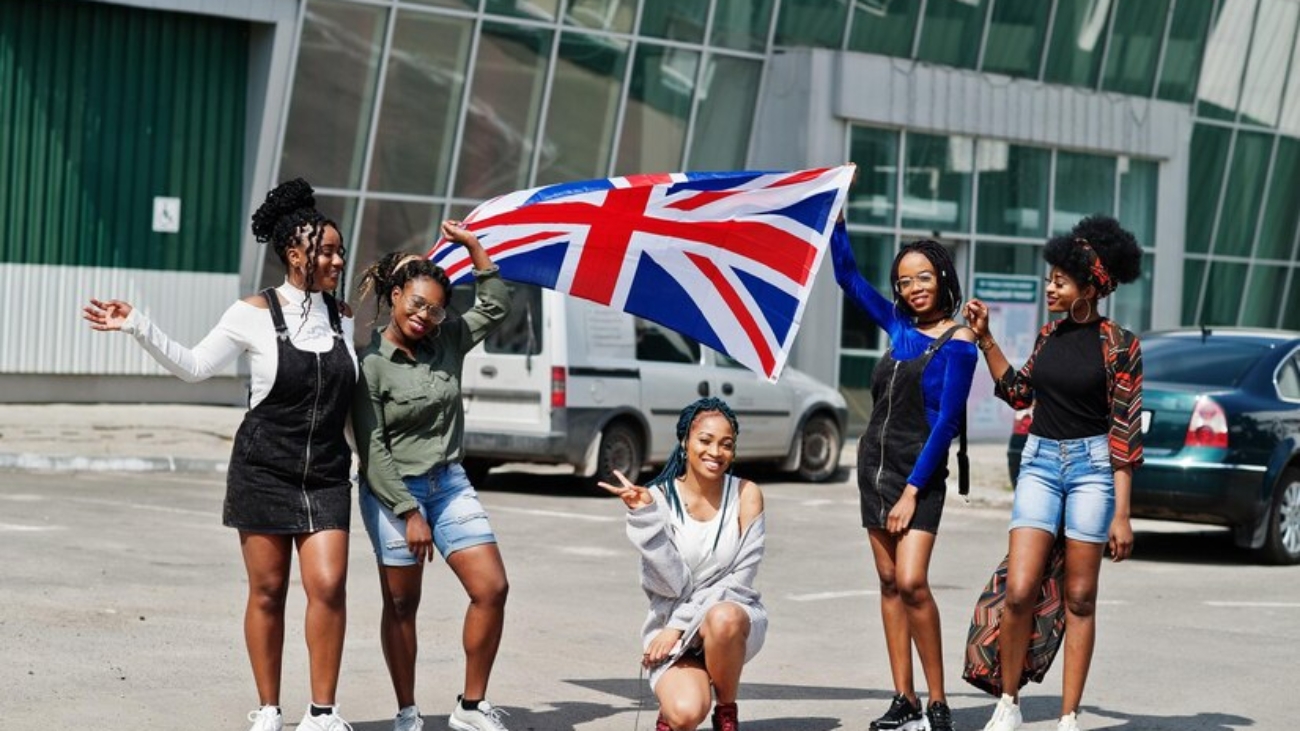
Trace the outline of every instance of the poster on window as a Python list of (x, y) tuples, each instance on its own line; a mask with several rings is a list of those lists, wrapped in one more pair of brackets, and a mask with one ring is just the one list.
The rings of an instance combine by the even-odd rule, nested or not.
[[(1041, 326), (1041, 280), (1035, 276), (997, 275), (978, 275), (974, 277), (972, 296), (985, 302), (989, 309), (990, 332), (1013, 367), (1019, 369), (1030, 355), (1038, 331)], [(993, 382), (986, 365), (981, 358), (968, 402), (968, 433), (972, 439), (996, 440), (1009, 438), (1015, 413), (1009, 406), (994, 395)]]

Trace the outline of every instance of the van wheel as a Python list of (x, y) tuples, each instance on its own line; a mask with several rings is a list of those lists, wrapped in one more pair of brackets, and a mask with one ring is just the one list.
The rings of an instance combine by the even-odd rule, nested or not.
[(623, 422), (615, 422), (606, 426), (602, 432), (598, 453), (596, 474), (591, 478), (592, 485), (602, 492), (605, 492), (595, 484), (601, 480), (611, 484), (620, 484), (613, 474), (614, 470), (620, 471), (630, 480), (636, 481), (642, 469), (645, 451), (640, 434), (636, 429)]
[(809, 418), (805, 423), (798, 437), (801, 441), (801, 455), (796, 474), (802, 480), (812, 482), (823, 482), (831, 478), (838, 469), (842, 442), (839, 428), (834, 419), (824, 414), (818, 414)]
[(1263, 549), (1265, 558), (1271, 563), (1280, 564), (1293, 564), (1300, 563), (1300, 469), (1292, 467), (1283, 472), (1275, 490), (1268, 519), (1269, 523), (1265, 544)]

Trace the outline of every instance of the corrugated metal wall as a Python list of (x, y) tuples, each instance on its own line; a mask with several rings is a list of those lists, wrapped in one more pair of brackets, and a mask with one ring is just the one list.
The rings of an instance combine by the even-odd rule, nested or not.
[[(0, 262), (238, 273), (241, 235), (249, 32), (247, 23), (204, 16), (67, 0), (0, 0)], [(181, 222), (178, 234), (152, 232), (154, 196), (180, 197)]]

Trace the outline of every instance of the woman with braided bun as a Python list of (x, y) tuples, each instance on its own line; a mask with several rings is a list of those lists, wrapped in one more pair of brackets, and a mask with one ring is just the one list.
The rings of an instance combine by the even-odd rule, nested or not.
[(627, 534), (641, 554), (641, 584), (651, 604), (643, 629), (643, 666), (650, 671), (649, 682), (661, 704), (655, 731), (690, 731), (699, 727), (713, 707), (712, 727), (716, 731), (739, 731), (736, 700), (742, 668), (762, 647), (767, 627), (767, 613), (753, 584), (764, 553), (765, 534), (762, 492), (756, 484), (730, 474), (740, 430), (735, 416), (725, 401), (704, 397), (683, 408), (675, 431), (678, 442), (662, 472), (643, 487), (616, 471), (620, 486), (601, 482), (602, 487), (621, 498), (628, 508)]
[[(967, 400), (978, 359), (972, 332), (954, 321), (962, 300), (957, 271), (946, 248), (931, 239), (904, 243), (894, 258), (890, 272), (891, 299), (884, 296), (860, 275), (842, 222), (832, 236), (831, 247), (836, 280), (849, 298), (889, 336), (890, 346), (874, 371), (871, 385), (873, 404), (866, 430), (858, 445), (857, 473), (862, 523), (866, 528), (879, 581), (881, 613), (895, 694), (887, 711), (869, 724), (872, 731), (952, 731), (952, 719), (945, 692), (939, 610), (927, 579), (945, 501), (949, 447), (962, 428)], [(914, 689), (912, 646), (920, 658), (930, 698), (924, 707)]]
[(281, 731), (283, 720), (279, 704), (286, 603), (294, 547), (298, 551), (302, 584), (307, 597), (305, 626), (311, 673), (311, 705), (298, 728), (304, 731), (341, 731), (347, 727), (336, 711), (335, 696), (345, 633), (348, 532), (351, 513), (350, 450), (344, 434), (357, 372), (351, 311), (330, 294), (337, 286), (344, 266), (344, 249), (337, 225), (316, 210), (313, 190), (305, 180), (295, 178), (271, 190), (251, 221), (257, 241), (271, 245), (286, 269), (285, 283), (231, 304), (214, 329), (191, 350), (173, 341), (140, 310), (123, 301), (91, 299), (83, 314), (94, 330), (128, 332), (161, 366), (189, 383), (217, 374), (242, 353), (248, 353), (250, 374), (249, 409), (234, 438), (222, 522), (238, 530), (249, 588), (243, 628), (261, 707), (248, 715), (254, 731)]
[(1078, 731), (1077, 713), (1095, 645), (1095, 610), (1101, 561), (1108, 546), (1114, 562), (1131, 556), (1133, 537), (1129, 514), (1132, 471), (1142, 463), (1141, 408), (1141, 351), (1136, 337), (1099, 313), (1099, 301), (1140, 276), (1141, 250), (1133, 235), (1110, 216), (1096, 215), (1081, 220), (1069, 233), (1051, 238), (1043, 254), (1050, 268), (1045, 288), (1048, 311), (1066, 315), (1043, 326), (1027, 363), (1016, 372), (990, 335), (988, 307), (973, 299), (964, 310), (995, 381), (995, 394), (1016, 409), (1033, 407), (1033, 420), (1021, 460), (1010, 525), (1006, 597), (1000, 621), (999, 652), (1004, 692), (985, 728), (989, 731), (1015, 731), (1023, 723), (1018, 700), (1034, 609), (1048, 557), (1060, 533), (1064, 532), (1066, 623), (1060, 731)]
[(444, 271), (422, 255), (389, 253), (365, 271), (360, 284), (363, 298), (371, 289), (391, 318), (361, 353), (361, 374), (353, 400), (353, 421), (361, 464), (360, 495), (362, 515), (378, 561), (383, 608), (379, 635), (399, 707), (393, 731), (418, 731), (424, 724), (414, 698), (417, 645), (416, 616), (422, 593), (423, 563), (432, 562), (435, 548), (458, 578), (471, 600), (462, 627), (466, 666), (464, 689), (449, 719), (455, 731), (505, 731), (498, 710), (484, 698), (500, 641), (508, 586), (504, 565), (489, 520), (461, 464), (464, 420), (460, 386), (464, 355), (504, 321), (509, 311), (509, 291), (477, 237), (454, 220), (441, 226), (442, 235), (464, 247), (470, 255), (476, 280), (476, 304), (457, 317), (446, 310), (453, 287)]

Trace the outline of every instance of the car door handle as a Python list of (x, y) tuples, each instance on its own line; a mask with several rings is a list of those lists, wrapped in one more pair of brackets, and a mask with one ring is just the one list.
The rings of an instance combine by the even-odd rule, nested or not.
[(707, 381), (700, 381), (697, 386), (697, 390), (698, 394), (702, 397), (708, 397), (710, 389), (709, 385)]
[(496, 367), (492, 365), (485, 365), (480, 369), (480, 373), (485, 377), (490, 378), (494, 378), (498, 372)]
[(734, 389), (731, 383), (723, 382), (721, 389), (723, 394), (728, 396), (733, 395)]

